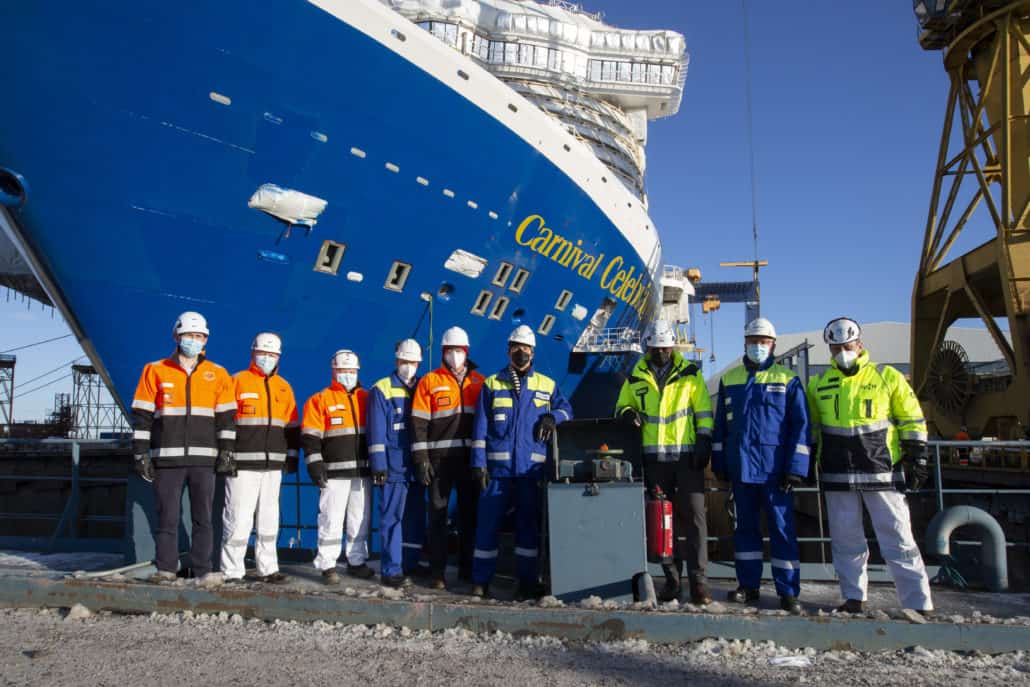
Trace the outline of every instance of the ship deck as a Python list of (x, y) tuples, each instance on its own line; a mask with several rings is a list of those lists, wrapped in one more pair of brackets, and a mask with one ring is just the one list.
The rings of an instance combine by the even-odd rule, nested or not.
[[(927, 623), (913, 622), (898, 609), (892, 584), (871, 584), (867, 614), (844, 617), (827, 612), (840, 601), (835, 583), (803, 583), (802, 600), (806, 615), (794, 618), (779, 610), (773, 589), (767, 587), (757, 608), (717, 602), (704, 609), (672, 602), (651, 610), (637, 604), (591, 599), (566, 605), (549, 597), (539, 603), (511, 602), (513, 587), (509, 580), (498, 580), (492, 589), (497, 598), (477, 600), (467, 596), (468, 586), (456, 582), (451, 590), (439, 593), (419, 583), (405, 591), (387, 589), (375, 582), (345, 577), (341, 585), (328, 589), (310, 564), (287, 564), (282, 567), (290, 582), (277, 586), (252, 581), (244, 584), (203, 586), (199, 581), (182, 579), (162, 585), (144, 581), (154, 570), (149, 565), (122, 572), (108, 572), (120, 565), (121, 557), (113, 554), (46, 554), (0, 551), (0, 606), (66, 608), (78, 603), (90, 609), (132, 614), (219, 613), (266, 620), (397, 626), (432, 631), (459, 628), (480, 632), (502, 631), (517, 635), (544, 635), (572, 639), (604, 641), (636, 638), (661, 643), (696, 641), (708, 637), (774, 642), (787, 647), (873, 651), (919, 646), (926, 648), (994, 653), (1021, 650), (1030, 645), (1030, 594), (963, 592), (935, 586), (936, 617)], [(722, 599), (733, 585), (728, 581), (712, 581), (713, 597)]]

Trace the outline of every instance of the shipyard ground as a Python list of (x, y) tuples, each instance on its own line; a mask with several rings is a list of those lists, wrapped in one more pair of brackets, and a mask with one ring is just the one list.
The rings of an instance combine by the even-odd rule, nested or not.
[[(3, 605), (36, 607), (0, 610), (0, 684), (227, 684), (369, 684), (384, 685), (473, 684), (627, 685), (664, 683), (725, 685), (806, 684), (1030, 684), (1030, 597), (1023, 594), (967, 594), (935, 589), (940, 618), (924, 626), (901, 620), (890, 585), (873, 587), (868, 617), (836, 620), (821, 614), (837, 600), (834, 584), (806, 585), (806, 619), (782, 618), (770, 591), (757, 611), (719, 604), (707, 613), (672, 603), (657, 611), (637, 612), (627, 605), (588, 600), (556, 609), (506, 602), (509, 590), (501, 584), (498, 600), (479, 604), (457, 593), (437, 594), (419, 585), (403, 594), (348, 577), (336, 591), (326, 591), (310, 566), (288, 566), (292, 582), (284, 587), (260, 584), (206, 589), (189, 580), (155, 586), (118, 575), (91, 580), (68, 572), (117, 566), (116, 556), (35, 555), (0, 553)], [(553, 620), (597, 616), (592, 628), (610, 628), (614, 618), (631, 616), (675, 621), (679, 627), (709, 619), (711, 628), (740, 628), (742, 623), (782, 629), (782, 640), (731, 639), (715, 634), (691, 642), (629, 637), (614, 639), (603, 632), (563, 638), (459, 622), (435, 630), (391, 621), (418, 607), (446, 609), (467, 619), (481, 613), (492, 618), (546, 616)], [(800, 627), (816, 646), (820, 638), (803, 630), (806, 624), (827, 635), (857, 626), (887, 641), (908, 628), (926, 640), (882, 651), (812, 647), (795, 640)], [(992, 648), (987, 634), (980, 650), (952, 651), (928, 648), (939, 638), (961, 627), (975, 641), (977, 631), (998, 633), (1010, 646)], [(324, 619), (304, 621), (270, 617), (275, 614)], [(13, 602), (19, 588), (29, 593), (21, 603)], [(729, 582), (716, 582), (717, 593), (730, 589)]]

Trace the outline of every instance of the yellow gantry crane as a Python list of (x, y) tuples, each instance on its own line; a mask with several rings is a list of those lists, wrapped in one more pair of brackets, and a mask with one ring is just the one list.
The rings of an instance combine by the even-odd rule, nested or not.
[[(1003, 439), (1020, 438), (1030, 425), (1030, 116), (1030, 0), (917, 0), (913, 5), (922, 30), (918, 40), (924, 49), (941, 51), (950, 84), (920, 262), (912, 296), (911, 377), (933, 430), (949, 438), (964, 424), (973, 432)], [(997, 345), (1007, 368), (983, 374), (971, 369), (960, 345), (944, 339), (949, 326), (960, 318), (981, 318)], [(950, 254), (955, 242), (976, 212), (985, 213), (995, 230), (992, 237), (969, 252), (955, 256)], [(998, 323), (1008, 323), (1008, 337)]]

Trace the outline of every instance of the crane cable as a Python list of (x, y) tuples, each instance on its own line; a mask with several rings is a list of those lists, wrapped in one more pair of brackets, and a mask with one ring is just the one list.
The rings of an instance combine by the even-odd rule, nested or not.
[(758, 243), (757, 201), (753, 122), (752, 81), (750, 40), (750, 31), (748, 15), (748, 0), (742, 0), (744, 42), (746, 101), (746, 112), (747, 120), (746, 124), (749, 159), (749, 174), (751, 197), (753, 244), (754, 248), (754, 259), (757, 264), (759, 258)]
[(0, 351), (0, 354), (6, 354), (21, 350), (22, 350), (51, 342), (73, 337), (73, 333), (60, 336), (51, 338), (20, 346), (3, 351)]

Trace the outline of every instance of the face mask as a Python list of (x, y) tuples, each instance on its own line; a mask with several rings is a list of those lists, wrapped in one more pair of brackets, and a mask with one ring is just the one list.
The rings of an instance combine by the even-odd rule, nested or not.
[(185, 357), (190, 358), (196, 357), (202, 352), (204, 345), (202, 342), (196, 339), (183, 337), (179, 340), (178, 345), (180, 351)]
[(444, 359), (447, 366), (453, 370), (459, 370), (464, 367), (466, 359), (466, 355), (464, 351), (459, 349), (450, 349), (444, 355)]
[(417, 365), (413, 363), (401, 363), (397, 365), (397, 374), (400, 379), (407, 384), (414, 378), (417, 369)]
[(834, 359), (837, 363), (839, 369), (844, 370), (849, 370), (857, 359), (860, 353), (843, 349), (834, 355)]
[(766, 361), (770, 354), (770, 350), (769, 346), (762, 344), (746, 344), (746, 354), (749, 360), (756, 364), (760, 365)]
[(335, 375), (336, 381), (346, 388), (349, 391), (355, 387), (357, 383), (357, 374), (350, 372), (343, 372)]
[(530, 353), (520, 350), (514, 350), (510, 356), (511, 360), (516, 369), (521, 369), (526, 367), (531, 361), (532, 357)]
[(672, 352), (664, 349), (655, 349), (649, 355), (650, 359), (659, 367), (664, 367), (672, 360)]
[(254, 356), (254, 363), (266, 376), (271, 374), (277, 366), (278, 361), (275, 357), (267, 355), (261, 355), (259, 354)]

